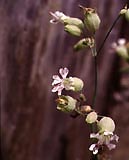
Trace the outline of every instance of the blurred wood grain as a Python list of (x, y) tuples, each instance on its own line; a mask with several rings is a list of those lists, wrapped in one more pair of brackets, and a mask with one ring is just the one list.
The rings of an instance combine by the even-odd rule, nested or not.
[[(100, 28), (96, 36), (97, 46), (99, 46), (103, 39), (109, 27), (117, 16), (120, 9), (129, 2), (125, 0), (116, 1), (114, 0), (86, 0), (71, 0), (67, 1), (59, 0), (54, 1), (50, 0), (0, 0), (0, 61), (1, 83), (1, 141), (2, 159), (7, 160), (86, 160), (90, 159), (91, 153), (87, 150), (90, 144), (89, 139), (89, 128), (85, 123), (83, 118), (79, 117), (73, 119), (68, 115), (57, 111), (55, 101), (57, 95), (51, 93), (52, 74), (57, 74), (60, 67), (68, 67), (70, 71), (70, 75), (82, 78), (85, 82), (84, 93), (87, 98), (87, 103), (91, 104), (94, 86), (94, 70), (92, 57), (89, 50), (83, 51), (79, 53), (75, 53), (72, 47), (78, 40), (78, 38), (72, 37), (63, 31), (62, 25), (53, 25), (48, 22), (51, 18), (48, 12), (57, 10), (62, 11), (66, 14), (77, 17), (82, 18), (83, 15), (78, 6), (78, 4), (88, 7), (96, 8), (102, 21)], [(117, 149), (111, 152), (112, 160), (128, 160), (129, 156), (129, 139), (128, 135), (129, 129), (129, 73), (124, 73), (118, 71), (127, 64), (117, 56), (111, 48), (111, 43), (115, 41), (121, 36), (129, 40), (129, 24), (125, 19), (121, 19), (111, 33), (98, 59), (98, 88), (96, 104), (96, 109), (100, 114), (109, 115), (116, 121), (116, 133), (121, 137)]]

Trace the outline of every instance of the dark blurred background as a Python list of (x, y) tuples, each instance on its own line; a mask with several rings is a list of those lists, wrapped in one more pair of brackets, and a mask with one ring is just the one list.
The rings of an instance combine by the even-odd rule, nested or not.
[[(77, 53), (74, 52), (72, 47), (79, 39), (71, 36), (64, 32), (61, 24), (55, 25), (48, 23), (51, 18), (49, 12), (59, 10), (70, 16), (82, 18), (84, 16), (78, 6), (80, 4), (87, 7), (91, 7), (96, 9), (102, 21), (100, 28), (96, 35), (97, 47), (101, 43), (108, 29), (120, 11), (129, 1), (125, 0), (54, 0), (0, 0), (0, 61), (1, 83), (1, 146), (2, 160), (89, 160), (91, 155), (88, 149), (90, 144), (89, 137), (89, 128), (85, 123), (82, 117), (73, 118), (66, 114), (60, 112), (56, 110), (56, 105), (55, 101), (57, 95), (51, 93), (52, 74), (57, 74), (60, 67), (68, 67), (70, 71), (70, 75), (82, 78), (85, 82), (84, 93), (87, 98), (87, 104), (91, 104), (92, 100), (94, 81), (94, 73), (93, 60), (89, 50), (87, 50)], [(125, 38), (129, 40), (129, 23), (122, 17), (112, 31), (101, 52), (98, 59), (98, 68), (99, 72), (98, 79), (98, 89), (96, 103), (96, 111), (103, 115), (111, 116), (116, 121), (116, 133), (121, 138), (116, 149), (110, 152), (113, 160), (129, 160), (129, 78), (129, 74), (124, 72), (120, 72), (120, 69), (127, 66), (126, 62), (119, 57), (111, 48), (111, 44), (119, 38)]]

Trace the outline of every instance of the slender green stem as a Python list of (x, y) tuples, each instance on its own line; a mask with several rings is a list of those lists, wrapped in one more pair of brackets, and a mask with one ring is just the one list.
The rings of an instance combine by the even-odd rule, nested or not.
[(108, 37), (115, 25), (121, 16), (120, 14), (119, 14), (116, 19), (115, 19), (113, 23), (109, 29), (109, 30), (106, 35), (103, 41), (102, 42), (102, 43), (99, 48), (97, 52), (97, 55), (99, 55)]
[(92, 108), (95, 108), (95, 103), (97, 92), (97, 56), (98, 55), (94, 56), (94, 91), (92, 103)]

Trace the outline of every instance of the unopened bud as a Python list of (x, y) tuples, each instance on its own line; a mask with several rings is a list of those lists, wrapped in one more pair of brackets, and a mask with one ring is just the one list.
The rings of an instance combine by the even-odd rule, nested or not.
[(83, 6), (84, 16), (85, 16), (84, 23), (89, 31), (93, 33), (97, 32), (95, 31), (99, 29), (100, 23), (101, 22), (99, 17), (95, 10), (91, 8), (84, 8)]
[(78, 19), (80, 18), (76, 18), (68, 17), (70, 18), (66, 18), (63, 20), (64, 24), (65, 25), (74, 25), (80, 28), (81, 29), (85, 28), (84, 27), (84, 25), (82, 21), (83, 20)]
[(76, 106), (76, 102), (77, 103), (76, 99), (75, 99), (70, 96), (60, 96), (58, 100), (57, 98), (57, 109), (62, 111), (65, 112), (70, 112), (74, 110)]
[(83, 105), (85, 106), (81, 106), (81, 112), (83, 112), (88, 113), (92, 111), (92, 110), (91, 106), (87, 105)]
[(113, 120), (109, 117), (105, 117), (101, 119), (98, 123), (99, 124), (97, 124), (100, 132), (108, 131), (109, 132), (113, 132), (115, 129), (115, 124)]
[(98, 117), (98, 116), (96, 112), (92, 112), (88, 114), (86, 118), (86, 122), (89, 123), (95, 123)]
[(80, 36), (82, 32), (82, 30), (78, 27), (74, 25), (65, 25), (64, 28), (65, 31), (72, 35), (76, 36)]

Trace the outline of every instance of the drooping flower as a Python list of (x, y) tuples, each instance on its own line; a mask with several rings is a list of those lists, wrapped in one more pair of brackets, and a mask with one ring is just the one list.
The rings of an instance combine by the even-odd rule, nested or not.
[(67, 77), (69, 70), (66, 68), (61, 68), (60, 67), (59, 72), (61, 76), (61, 78), (57, 75), (53, 75), (53, 79), (54, 79), (52, 83), (53, 88), (52, 91), (53, 92), (58, 92), (58, 95), (61, 95), (63, 89), (70, 90), (77, 92), (81, 90), (82, 90), (83, 86), (84, 85), (82, 80), (76, 77), (68, 77), (67, 79)]
[(53, 17), (54, 18), (50, 20), (50, 23), (56, 24), (60, 22), (64, 23), (63, 22), (63, 20), (69, 17), (67, 16), (63, 13), (59, 11), (54, 12), (56, 13), (50, 12), (50, 13)]
[(64, 82), (64, 78), (65, 80), (67, 76), (69, 71), (67, 68), (61, 68), (60, 67), (59, 72), (61, 76), (61, 78), (57, 75), (53, 75), (53, 79), (54, 79), (52, 83), (52, 86), (54, 86), (52, 90), (52, 92), (58, 92), (58, 95), (61, 95), (62, 91), (65, 87)]
[(89, 150), (93, 152), (93, 154), (97, 154), (100, 148), (103, 148), (101, 147), (105, 146), (110, 150), (117, 148), (115, 147), (117, 146), (113, 143), (112, 142), (112, 141), (116, 142), (114, 141), (118, 142), (119, 138), (117, 135), (113, 134), (113, 132), (110, 132), (106, 131), (102, 133), (98, 133), (94, 134), (96, 133), (91, 133), (90, 136), (90, 138), (94, 138), (97, 139), (97, 143), (93, 144), (89, 147)]
[(76, 107), (77, 100), (70, 96), (66, 96), (62, 95), (56, 100), (57, 104), (57, 109), (64, 112), (69, 112), (73, 111)]
[(118, 41), (116, 44), (115, 41), (112, 45), (112, 47), (116, 52), (117, 54), (126, 60), (129, 61), (129, 43), (125, 41), (127, 40), (123, 38), (118, 39)]

